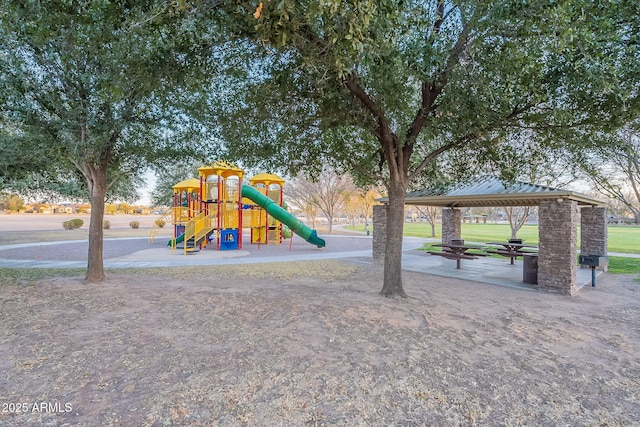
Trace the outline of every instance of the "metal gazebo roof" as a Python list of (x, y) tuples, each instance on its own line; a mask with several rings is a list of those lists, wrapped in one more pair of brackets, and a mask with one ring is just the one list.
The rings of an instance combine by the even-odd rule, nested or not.
[[(578, 205), (589, 206), (601, 206), (607, 203), (603, 201), (577, 192), (517, 181), (506, 185), (498, 178), (491, 176), (486, 176), (461, 187), (446, 191), (429, 190), (429, 189), (414, 191), (407, 194), (406, 204), (447, 207), (479, 207), (502, 206), (538, 206), (541, 202), (562, 199), (576, 201)], [(383, 198), (378, 200), (386, 204), (389, 198)]]

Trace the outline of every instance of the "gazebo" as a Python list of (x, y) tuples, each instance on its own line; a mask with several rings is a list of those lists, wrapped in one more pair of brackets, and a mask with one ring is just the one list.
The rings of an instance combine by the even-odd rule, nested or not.
[[(496, 177), (488, 176), (449, 191), (420, 190), (408, 193), (406, 199), (406, 205), (442, 206), (442, 242), (447, 245), (453, 239), (459, 239), (461, 235), (462, 214), (459, 208), (480, 207), (539, 206), (539, 225), (538, 290), (573, 295), (577, 290), (576, 280), (577, 264), (577, 236), (578, 216), (581, 228), (580, 237), (582, 255), (607, 256), (607, 228), (606, 203), (602, 201), (581, 193), (517, 181), (507, 185)], [(384, 258), (387, 198), (381, 198), (382, 205), (374, 206), (373, 258), (378, 261)]]

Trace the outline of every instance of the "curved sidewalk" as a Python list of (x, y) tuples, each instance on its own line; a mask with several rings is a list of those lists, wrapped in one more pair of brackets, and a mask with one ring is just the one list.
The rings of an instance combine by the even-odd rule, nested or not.
[[(235, 264), (251, 264), (269, 262), (291, 262), (296, 261), (364, 257), (371, 257), (371, 238), (367, 236), (326, 236), (327, 248), (318, 248), (295, 236), (293, 242), (286, 240), (281, 245), (257, 245), (248, 243), (248, 236), (244, 236), (244, 242), (242, 250), (227, 250), (219, 251), (211, 247), (185, 255), (181, 248), (172, 252), (166, 244), (170, 237), (156, 238), (154, 243), (148, 243), (148, 238), (121, 238), (104, 240), (104, 266), (108, 269), (214, 265)], [(8, 245), (0, 246), (0, 267), (19, 268), (87, 268), (87, 241), (72, 240)]]

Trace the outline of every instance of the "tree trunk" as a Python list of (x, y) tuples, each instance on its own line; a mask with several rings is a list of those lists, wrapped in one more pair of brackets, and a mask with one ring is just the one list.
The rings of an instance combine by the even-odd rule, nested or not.
[(417, 206), (416, 207), (420, 215), (425, 217), (427, 221), (431, 226), (431, 237), (436, 237), (437, 211), (435, 207), (426, 207), (424, 210)]
[[(505, 210), (510, 225), (511, 231), (511, 239), (517, 239), (517, 233), (522, 227), (526, 221), (530, 213), (531, 208), (529, 206), (517, 208), (515, 207), (506, 207)], [(522, 214), (522, 216), (519, 215)]]
[(90, 192), (91, 202), (91, 209), (89, 229), (89, 235), (88, 258), (87, 271), (85, 279), (85, 283), (91, 283), (100, 282), (105, 279), (103, 260), (103, 222), (105, 209), (106, 181), (106, 171), (101, 168), (94, 168), (90, 172), (87, 177)]
[(399, 183), (391, 183), (389, 190), (389, 202), (387, 218), (387, 237), (384, 262), (384, 280), (381, 295), (389, 297), (397, 296), (404, 297), (408, 297), (404, 291), (402, 280), (402, 250), (405, 200), (406, 196), (406, 189)]

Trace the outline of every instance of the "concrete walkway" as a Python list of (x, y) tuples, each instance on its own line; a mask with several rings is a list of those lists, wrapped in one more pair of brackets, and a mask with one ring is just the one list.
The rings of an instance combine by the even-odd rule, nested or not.
[[(327, 241), (327, 248), (317, 248), (298, 238), (279, 245), (251, 245), (247, 236), (242, 250), (217, 251), (213, 248), (206, 248), (196, 253), (185, 255), (182, 250), (171, 251), (166, 245), (167, 237), (157, 238), (155, 242), (149, 243), (146, 238), (105, 239), (105, 256), (104, 265), (106, 269), (173, 267), (216, 265), (248, 265), (267, 262), (289, 262), (330, 259), (356, 259), (361, 262), (371, 263), (371, 237), (364, 235), (337, 235), (323, 236)], [(403, 270), (529, 290), (535, 290), (535, 285), (524, 284), (522, 261), (518, 260), (512, 266), (507, 258), (482, 258), (475, 260), (462, 260), (461, 269), (455, 269), (456, 261), (429, 255), (419, 250), (427, 241), (433, 243), (434, 239), (405, 237), (403, 247)], [(86, 268), (87, 241), (74, 240), (10, 245), (0, 246), (0, 267), (19, 268)], [(591, 283), (591, 270), (578, 268), (577, 277), (578, 287)]]
[[(109, 269), (192, 266), (236, 264), (252, 264), (268, 262), (290, 262), (306, 260), (371, 257), (371, 238), (366, 236), (323, 236), (327, 242), (327, 248), (318, 248), (309, 244), (298, 237), (279, 245), (254, 245), (247, 243), (250, 236), (244, 235), (245, 243), (242, 250), (232, 250), (218, 251), (212, 246), (197, 252), (185, 255), (182, 249), (171, 250), (166, 244), (169, 236), (157, 237), (153, 243), (149, 243), (147, 238), (132, 238), (104, 239), (104, 268)], [(87, 242), (76, 240), (6, 245), (0, 247), (0, 267), (19, 268), (87, 268)]]

